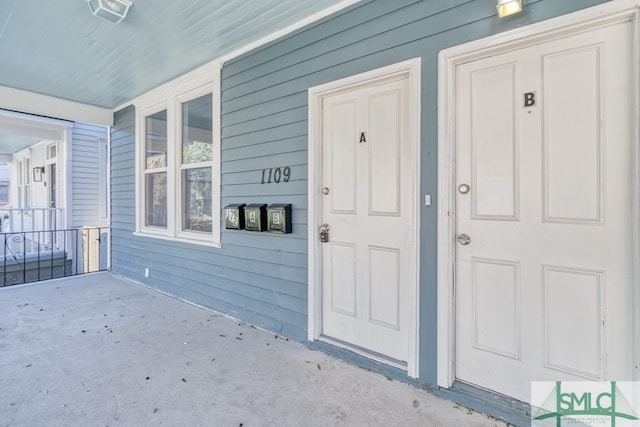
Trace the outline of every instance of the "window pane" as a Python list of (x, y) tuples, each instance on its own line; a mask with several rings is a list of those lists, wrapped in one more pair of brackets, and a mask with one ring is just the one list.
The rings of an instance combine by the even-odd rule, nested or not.
[(146, 217), (145, 226), (167, 227), (167, 177), (166, 173), (154, 173), (145, 175)]
[(182, 176), (183, 202), (183, 230), (193, 231), (212, 232), (212, 172), (210, 167), (184, 170)]
[(146, 169), (166, 167), (167, 165), (167, 112), (164, 110), (145, 118)]
[(185, 164), (205, 162), (212, 160), (212, 95), (209, 94), (182, 104), (182, 163)]
[(8, 185), (3, 185), (5, 184), (1, 185), (0, 186), (0, 202), (8, 202), (8, 196), (9, 192), (8, 189)]
[(27, 158), (25, 160), (25, 171), (26, 183), (27, 185), (31, 184), (31, 167), (30, 160), (31, 159)]

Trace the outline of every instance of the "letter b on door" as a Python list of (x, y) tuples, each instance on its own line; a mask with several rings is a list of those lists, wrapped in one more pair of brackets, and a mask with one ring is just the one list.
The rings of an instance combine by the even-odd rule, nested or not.
[(524, 108), (533, 107), (536, 105), (536, 92), (528, 92), (524, 94)]

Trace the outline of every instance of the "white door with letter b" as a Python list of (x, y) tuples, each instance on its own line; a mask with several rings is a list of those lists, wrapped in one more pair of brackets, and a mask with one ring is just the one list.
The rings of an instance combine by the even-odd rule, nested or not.
[(456, 348), (456, 379), (529, 402), (531, 380), (631, 380), (632, 358), (632, 219), (633, 139), (632, 24), (627, 22), (612, 24), (513, 51), (462, 64), (456, 70), (456, 268), (455, 272)]

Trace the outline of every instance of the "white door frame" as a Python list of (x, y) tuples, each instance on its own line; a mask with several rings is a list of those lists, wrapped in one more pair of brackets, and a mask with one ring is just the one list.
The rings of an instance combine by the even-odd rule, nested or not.
[[(594, 29), (617, 22), (631, 21), (634, 26), (633, 57), (634, 69), (632, 75), (634, 83), (639, 80), (640, 0), (615, 0), (601, 5), (444, 50), (439, 53), (438, 106), (438, 296), (437, 382), (440, 387), (450, 388), (455, 379), (455, 232), (455, 127), (455, 88), (456, 84), (455, 73), (457, 65), (494, 55), (520, 49), (547, 41), (565, 37), (569, 34)], [(640, 278), (640, 199), (638, 195), (640, 188), (640, 127), (638, 114), (640, 110), (640, 96), (637, 82), (633, 89), (635, 101), (632, 117), (635, 121), (633, 151), (634, 165), (632, 187), (632, 220), (633, 228), (630, 232), (633, 244), (632, 252), (634, 293), (633, 343), (634, 380), (640, 379), (640, 337), (640, 286), (638, 282)]]
[(419, 374), (419, 266), (420, 170), (420, 99), (421, 87), (420, 58), (412, 59), (360, 74), (310, 88), (308, 94), (308, 107), (309, 111), (308, 130), (308, 196), (309, 200), (308, 217), (308, 337), (310, 342), (319, 339), (322, 333), (322, 248), (319, 239), (318, 230), (322, 216), (322, 189), (323, 172), (322, 161), (323, 157), (322, 140), (322, 105), (324, 97), (340, 91), (350, 90), (369, 85), (396, 76), (406, 75), (409, 80), (409, 135), (413, 156), (412, 173), (415, 178), (413, 199), (414, 215), (413, 228), (415, 237), (411, 243), (412, 259), (415, 266), (415, 279), (408, 289), (410, 323), (408, 328), (409, 338), (409, 354), (407, 362), (407, 372), (410, 377), (417, 378)]

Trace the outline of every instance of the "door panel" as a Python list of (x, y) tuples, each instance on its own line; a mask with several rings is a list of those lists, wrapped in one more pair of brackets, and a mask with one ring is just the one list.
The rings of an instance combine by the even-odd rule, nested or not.
[(515, 85), (516, 67), (514, 63), (485, 69), (472, 73), (472, 91), (473, 114), (471, 128), (472, 136), (472, 177), (474, 184), (473, 211), (473, 218), (498, 219), (516, 219), (518, 194), (517, 141), (514, 137), (516, 129), (515, 114)]
[(631, 24), (617, 24), (592, 32), (588, 32), (459, 65), (456, 74), (456, 185), (467, 184), (472, 189), (467, 195), (456, 191), (456, 231), (470, 235), (469, 245), (456, 245), (456, 378), (528, 402), (531, 380), (579, 380), (592, 379), (631, 380), (632, 269), (631, 248), (632, 117)]
[(322, 244), (323, 272), (322, 333), (324, 337), (338, 341), (359, 351), (386, 358), (393, 364), (407, 362), (409, 347), (409, 312), (408, 289), (416, 283), (411, 261), (412, 224), (414, 220), (411, 197), (415, 180), (412, 171), (408, 132), (408, 78), (397, 78), (323, 98), (323, 186), (329, 190), (323, 198), (323, 223), (330, 225), (329, 242)]

